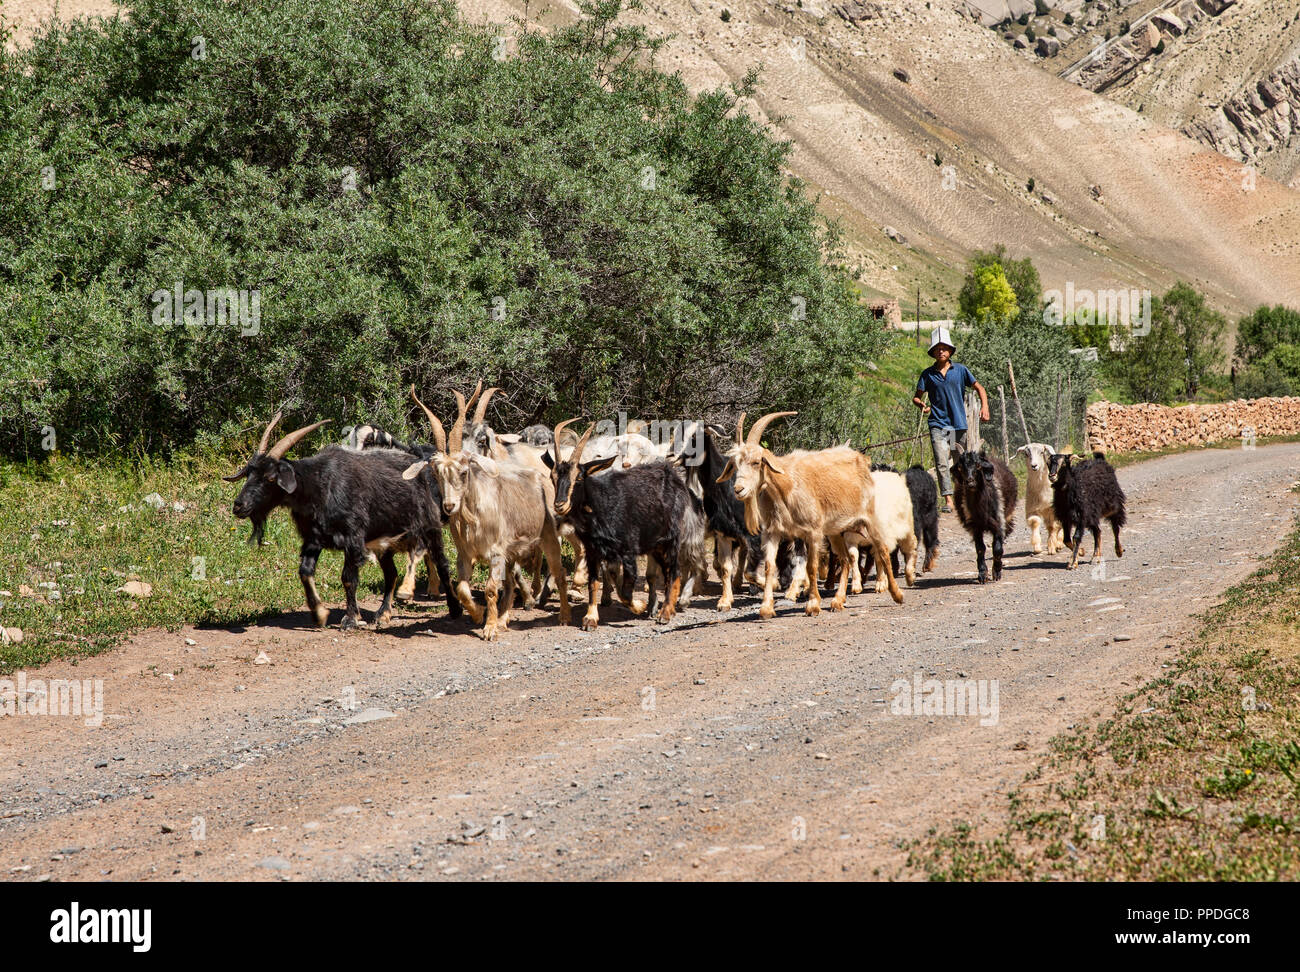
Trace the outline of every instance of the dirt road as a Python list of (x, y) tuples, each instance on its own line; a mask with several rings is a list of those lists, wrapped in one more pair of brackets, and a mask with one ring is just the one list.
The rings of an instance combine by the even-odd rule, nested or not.
[[(556, 628), (551, 614), (525, 614), (502, 640), (489, 645), (445, 619), (428, 626), (424, 603), (406, 611), (386, 633), (311, 630), (302, 612), (255, 629), (146, 632), (119, 650), (72, 666), (61, 662), (25, 677), (103, 679), (103, 726), (87, 727), (82, 717), (17, 716), (0, 720), (0, 877), (12, 879), (738, 879), (894, 877), (905, 859), (897, 844), (935, 825), (1002, 812), (1005, 796), (1056, 734), (1155, 673), (1193, 629), (1189, 619), (1272, 550), (1293, 519), (1300, 444), (1181, 454), (1119, 471), (1131, 505), (1124, 559), (1068, 573), (1064, 556), (1034, 558), (1019, 524), (1000, 585), (976, 585), (972, 546), (945, 516), (940, 564), (897, 607), (883, 594), (852, 597), (847, 612), (811, 619), (786, 602), (773, 622), (758, 622), (754, 596), (723, 616), (702, 599), (667, 629), (614, 610), (596, 633)], [(984, 715), (897, 714), (900, 685), (931, 678), (983, 686)]]

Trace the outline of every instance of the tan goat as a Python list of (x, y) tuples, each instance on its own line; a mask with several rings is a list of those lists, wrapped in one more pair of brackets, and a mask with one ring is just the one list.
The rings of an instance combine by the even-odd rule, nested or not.
[(730, 460), (719, 481), (725, 480), (735, 468), (735, 495), (745, 503), (746, 528), (752, 533), (761, 532), (765, 559), (764, 595), (759, 614), (764, 619), (775, 616), (774, 589), (777, 574), (776, 555), (780, 539), (802, 540), (808, 551), (806, 574), (810, 597), (805, 612), (810, 617), (820, 613), (821, 603), (817, 581), (822, 536), (826, 536), (843, 566), (831, 610), (844, 609), (850, 562), (846, 542), (871, 542), (878, 575), (886, 579), (889, 592), (898, 604), (904, 599), (890, 568), (889, 546), (882, 538), (875, 520), (874, 486), (868, 458), (848, 447), (811, 451), (797, 450), (779, 458), (761, 445), (761, 435), (771, 421), (797, 412), (780, 412), (767, 414), (754, 424), (747, 439), (743, 438), (744, 413), (739, 418)]
[[(535, 564), (539, 550), (544, 554), (559, 597), (559, 624), (570, 624), (569, 601), (558, 533), (553, 512), (554, 490), (550, 478), (530, 466), (508, 460), (504, 461), (464, 451), (463, 433), (468, 409), (464, 397), (456, 391), (459, 413), (448, 437), (433, 412), (416, 398), (429, 420), (438, 452), (427, 463), (433, 467), (443, 496), (443, 508), (457, 551), (456, 597), (475, 623), (484, 622), (482, 636), (489, 641), (507, 627), (515, 589), (512, 566), (517, 563)], [(485, 589), (486, 612), (475, 604), (469, 582), (475, 562), (486, 562), (491, 570)], [(427, 462), (423, 460), (410, 466), (403, 476), (415, 477)], [(497, 607), (503, 581), (505, 586), (503, 610)]]

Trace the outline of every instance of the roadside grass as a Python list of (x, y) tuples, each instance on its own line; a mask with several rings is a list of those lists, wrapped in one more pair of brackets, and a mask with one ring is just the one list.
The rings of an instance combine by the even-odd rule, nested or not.
[(1054, 738), (1048, 755), (1009, 796), (1009, 819), (984, 834), (965, 821), (909, 844), (908, 866), (935, 880), (1098, 880), (1223, 881), (1294, 880), (1300, 877), (1300, 717), (1300, 518), (1268, 564), (1224, 595), (1223, 601), (1203, 615), (1196, 641), (1167, 666), (1164, 674), (1118, 699), (1113, 716)]
[[(118, 644), (130, 631), (153, 626), (174, 630), (183, 624), (252, 624), (276, 614), (304, 609), (304, 596), (297, 574), (299, 539), (288, 514), (278, 510), (267, 522), (263, 548), (248, 547), (249, 523), (233, 519), (230, 508), (238, 487), (220, 480), (239, 463), (218, 455), (161, 462), (144, 457), (96, 463), (55, 454), (46, 462), (0, 463), (0, 627), (21, 629), (23, 636), (18, 644), (0, 639), (0, 674), (59, 658), (95, 655)], [(322, 598), (334, 608), (343, 600), (340, 553), (326, 552), (320, 559), (317, 582)], [(382, 593), (382, 572), (370, 563), (362, 571), (360, 594)], [(152, 585), (149, 597), (134, 596), (118, 590), (130, 580)], [(156, 492), (164, 504), (156, 509), (144, 499)], [(445, 610), (445, 604), (420, 601), (426, 610)]]

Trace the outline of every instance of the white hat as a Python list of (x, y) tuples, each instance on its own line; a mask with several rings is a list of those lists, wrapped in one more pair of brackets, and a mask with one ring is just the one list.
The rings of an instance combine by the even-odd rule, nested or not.
[(933, 331), (928, 353), (933, 357), (934, 349), (941, 344), (946, 345), (955, 352), (955, 346), (946, 327), (940, 326)]

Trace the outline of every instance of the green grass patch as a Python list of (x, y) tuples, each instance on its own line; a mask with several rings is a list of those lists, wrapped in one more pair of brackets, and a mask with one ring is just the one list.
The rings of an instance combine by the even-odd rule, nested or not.
[[(46, 462), (0, 463), (0, 625), (23, 631), (22, 643), (0, 643), (0, 673), (42, 664), (54, 658), (90, 656), (114, 646), (133, 630), (158, 626), (173, 630), (183, 624), (254, 624), (264, 618), (304, 607), (304, 595), (296, 573), (300, 540), (286, 512), (278, 511), (267, 521), (264, 547), (248, 547), (249, 523), (235, 519), (229, 510), (239, 487), (219, 480), (240, 463), (222, 456), (180, 459), (166, 464), (144, 457), (114, 464), (55, 456)], [(342, 601), (341, 553), (323, 553), (316, 580), (323, 600), (334, 606)], [(360, 593), (382, 593), (382, 572), (370, 563), (362, 571)], [(133, 596), (118, 589), (132, 581), (152, 586), (149, 597)], [(145, 501), (155, 493), (161, 507)]]

